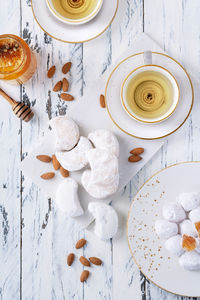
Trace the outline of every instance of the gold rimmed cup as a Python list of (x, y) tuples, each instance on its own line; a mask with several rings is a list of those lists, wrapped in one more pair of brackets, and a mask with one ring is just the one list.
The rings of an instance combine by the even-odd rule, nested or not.
[[(58, 19), (63, 22), (70, 25), (80, 25), (90, 21), (97, 15), (101, 8), (103, 3), (103, 0), (94, 0), (94, 5), (89, 9), (89, 13), (87, 14), (83, 17), (79, 18), (78, 14), (82, 12), (88, 8), (88, 5), (91, 5), (92, 1), (91, 0), (85, 1), (87, 0), (57, 0), (59, 1), (51, 0), (46, 0), (47, 5), (52, 14)], [(71, 10), (71, 15), (70, 13)]]
[[(179, 86), (175, 77), (165, 68), (161, 66), (157, 65), (150, 64), (146, 64), (139, 67), (130, 72), (126, 77), (123, 82), (121, 88), (121, 99), (122, 105), (124, 109), (129, 116), (140, 122), (147, 123), (151, 124), (160, 122), (170, 117), (173, 113), (177, 107), (180, 97), (180, 93)], [(168, 102), (164, 97), (166, 97), (161, 85), (155, 81), (153, 89), (150, 84), (147, 77), (146, 83), (147, 85), (145, 91), (142, 77), (148, 76), (145, 74), (152, 74), (157, 77), (162, 79), (165, 84), (168, 88), (170, 92)], [(138, 87), (143, 85), (143, 89), (139, 94), (140, 103), (135, 102), (135, 91), (137, 90), (137, 86), (134, 92), (134, 81), (139, 75), (141, 80), (138, 80)], [(159, 97), (158, 95), (161, 90), (163, 93), (162, 97)], [(164, 108), (162, 112), (162, 105)], [(148, 112), (148, 117), (146, 116)]]

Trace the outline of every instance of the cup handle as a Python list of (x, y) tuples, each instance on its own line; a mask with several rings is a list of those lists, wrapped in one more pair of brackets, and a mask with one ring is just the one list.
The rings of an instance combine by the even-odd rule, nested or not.
[(143, 54), (143, 57), (144, 65), (151, 65), (152, 63), (152, 52), (148, 50), (149, 51), (145, 51)]

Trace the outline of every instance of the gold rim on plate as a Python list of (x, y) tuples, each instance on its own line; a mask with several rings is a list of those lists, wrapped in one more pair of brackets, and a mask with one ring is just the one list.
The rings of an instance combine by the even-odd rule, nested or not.
[[(138, 121), (145, 123), (152, 124), (161, 122), (166, 119), (170, 117), (173, 113), (177, 107), (178, 104), (180, 99), (180, 91), (178, 83), (176, 79), (172, 74), (171, 72), (170, 72), (165, 68), (159, 65), (149, 64), (147, 65), (143, 65), (136, 68), (129, 73), (124, 80), (121, 87), (121, 97), (123, 106), (127, 113), (132, 117)], [(127, 80), (133, 73), (139, 69), (143, 68), (144, 67), (149, 67), (149, 66), (153, 67), (157, 67), (162, 69), (168, 73), (174, 80), (177, 86), (178, 90), (178, 99), (176, 105), (172, 111), (165, 117), (164, 118), (157, 121), (148, 121), (142, 120), (131, 114), (127, 108), (125, 104), (124, 98), (123, 96), (123, 92), (124, 86)]]
[(157, 284), (151, 279), (143, 272), (141, 267), (137, 262), (132, 251), (129, 241), (128, 232), (128, 226), (131, 210), (134, 202), (136, 198), (144, 186), (154, 177), (161, 173), (167, 169), (171, 168), (178, 165), (193, 163), (200, 163), (200, 161), (184, 161), (186, 162), (182, 162), (176, 163), (165, 168), (157, 172), (150, 177), (139, 189), (137, 193), (132, 200), (128, 213), (126, 225), (126, 235), (128, 243), (128, 246), (133, 259), (138, 268), (148, 280), (156, 286), (165, 291), (172, 294), (184, 297), (192, 297), (196, 298), (200, 297), (200, 295), (196, 296), (191, 296), (179, 294), (173, 292), (166, 289), (162, 287)]
[(115, 12), (111, 20), (107, 26), (97, 35), (89, 39), (80, 41), (68, 41), (60, 39), (52, 35), (45, 30), (40, 24), (36, 17), (35, 12), (34, 14), (33, 4), (33, 0), (31, 0), (31, 6), (33, 15), (35, 20), (41, 29), (48, 35), (54, 39), (55, 39), (62, 42), (72, 44), (82, 43), (90, 41), (98, 37), (104, 33), (109, 27), (112, 23), (116, 16), (118, 9), (119, 4), (119, 0), (115, 0), (117, 1), (117, 4)]
[(130, 136), (140, 139), (145, 140), (154, 140), (163, 138), (168, 136), (174, 133), (175, 132), (185, 123), (189, 116), (191, 112), (193, 106), (194, 100), (194, 91), (192, 82), (190, 77), (185, 68), (177, 61), (173, 58), (166, 54), (158, 52), (153, 52), (151, 53), (161, 55), (171, 59), (181, 67), (186, 74), (189, 80), (191, 86), (192, 94), (192, 101), (191, 106), (187, 115), (183, 122), (174, 130), (166, 135), (154, 138), (147, 138), (136, 136), (128, 132), (119, 126), (115, 120), (113, 118), (108, 108), (107, 101), (107, 90), (109, 82), (112, 76), (112, 75), (119, 66), (124, 62), (130, 58), (135, 56), (144, 54), (144, 52), (140, 52), (129, 56), (121, 61), (112, 71), (107, 80), (105, 90), (105, 96), (106, 108), (109, 115), (114, 124), (122, 131)]
[[(75, 23), (80, 23), (80, 25), (85, 23), (86, 22), (90, 19), (92, 19), (99, 11), (103, 3), (103, 0), (101, 0), (98, 4), (98, 5), (92, 13), (90, 13), (90, 15), (82, 19), (76, 20), (69, 19), (65, 18), (61, 15), (57, 13), (57, 11), (53, 8), (55, 7), (52, 7), (49, 1), (50, 0), (46, 0), (47, 4), (53, 15), (55, 15), (57, 18), (66, 22), (66, 24), (70, 24), (68, 25)], [(84, 23), (82, 23), (83, 21)]]

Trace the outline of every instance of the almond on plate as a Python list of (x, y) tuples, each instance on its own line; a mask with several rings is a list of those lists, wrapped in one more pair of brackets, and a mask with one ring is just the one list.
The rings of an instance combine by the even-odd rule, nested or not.
[(69, 177), (69, 171), (65, 169), (61, 166), (60, 168), (60, 172), (62, 176), (66, 178), (67, 177)]
[(65, 78), (63, 78), (62, 83), (62, 88), (63, 92), (67, 92), (69, 88), (69, 83), (67, 79)]
[(84, 270), (81, 274), (80, 279), (81, 282), (85, 282), (89, 276), (90, 272), (88, 270)]
[(83, 247), (87, 242), (85, 239), (81, 239), (78, 241), (77, 242), (75, 246), (76, 249), (79, 249)]
[(88, 266), (89, 268), (90, 264), (90, 263), (88, 259), (87, 259), (83, 256), (81, 256), (79, 260), (80, 260), (81, 264), (85, 265), (83, 266)]
[(56, 70), (56, 68), (57, 67), (53, 66), (48, 70), (47, 75), (48, 78), (52, 78)]
[(43, 174), (40, 176), (41, 178), (47, 180), (52, 179), (55, 175), (55, 173), (53, 172), (48, 172)]
[(62, 70), (63, 73), (65, 74), (69, 72), (71, 68), (72, 63), (71, 62), (67, 62), (67, 63), (63, 65)]
[(51, 162), (52, 158), (50, 156), (46, 155), (37, 155), (36, 158), (41, 161), (47, 163)]
[(144, 148), (140, 147), (136, 148), (135, 148), (130, 151), (130, 154), (137, 155), (139, 155), (143, 153), (144, 152)]
[(65, 93), (61, 93), (60, 96), (62, 100), (66, 101), (70, 101), (74, 100), (74, 97), (72, 95)]
[(60, 164), (55, 155), (52, 155), (52, 161), (54, 169), (57, 170), (59, 169), (61, 165)]
[(132, 162), (137, 162), (141, 160), (143, 158), (141, 156), (137, 155), (131, 155), (128, 159), (128, 161), (134, 163)]
[(55, 85), (53, 89), (54, 92), (57, 92), (61, 90), (62, 86), (62, 81), (58, 81)]
[(73, 262), (75, 257), (74, 253), (70, 253), (67, 257), (67, 262), (68, 266), (71, 266)]
[(107, 107), (106, 106), (104, 94), (103, 96), (101, 93), (100, 97), (99, 102), (100, 100), (100, 106), (103, 108)]
[(102, 265), (102, 260), (96, 257), (90, 257), (89, 260), (92, 264), (97, 265)]

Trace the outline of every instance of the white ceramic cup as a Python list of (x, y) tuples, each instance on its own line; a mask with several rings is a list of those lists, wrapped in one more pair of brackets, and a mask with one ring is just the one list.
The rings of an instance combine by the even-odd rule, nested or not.
[[(143, 55), (144, 65), (141, 66), (135, 69), (129, 74), (127, 75), (122, 84), (121, 89), (121, 99), (122, 105), (124, 109), (129, 115), (131, 117), (140, 122), (147, 123), (155, 123), (160, 122), (172, 115), (172, 114), (175, 110), (178, 104), (180, 95), (179, 87), (177, 82), (174, 76), (166, 69), (161, 66), (156, 65), (152, 64), (152, 52), (150, 51), (146, 51)], [(166, 77), (170, 82), (172, 87), (172, 97), (173, 97), (171, 106), (169, 108), (165, 113), (158, 117), (152, 118), (145, 118), (138, 115), (131, 109), (126, 98), (126, 94), (127, 88), (131, 80), (137, 75), (146, 71), (154, 71), (159, 73)]]
[(70, 25), (80, 25), (90, 21), (97, 15), (101, 8), (103, 3), (103, 0), (98, 0), (94, 10), (87, 16), (81, 19), (74, 19), (66, 18), (59, 13), (59, 12), (55, 10), (52, 0), (46, 0), (47, 5), (52, 14), (58, 19), (63, 22)]

